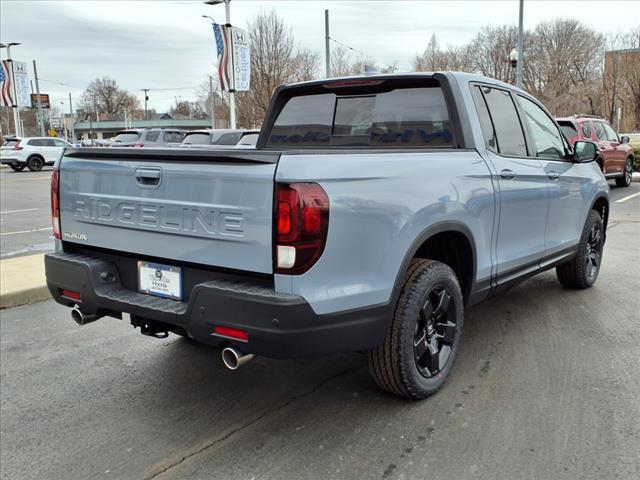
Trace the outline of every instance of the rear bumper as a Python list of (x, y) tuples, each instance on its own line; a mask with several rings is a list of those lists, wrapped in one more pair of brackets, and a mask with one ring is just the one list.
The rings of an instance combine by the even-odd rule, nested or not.
[[(234, 345), (244, 352), (275, 358), (297, 358), (370, 349), (382, 343), (391, 313), (388, 305), (331, 314), (317, 315), (302, 297), (280, 293), (261, 285), (229, 280), (211, 280), (194, 285), (187, 303), (148, 295), (123, 287), (116, 264), (96, 256), (71, 253), (55, 253), (44, 256), (48, 288), (57, 302), (70, 307), (77, 304), (87, 313), (120, 317), (120, 313), (126, 313), (186, 332), (197, 341), (212, 345)], [(249, 335), (246, 342), (213, 335), (214, 326), (230, 327), (246, 331)], [(81, 301), (62, 296), (63, 289), (81, 293)]]
[(17, 158), (2, 157), (0, 160), (0, 164), (7, 164), (5, 165), (14, 164), (19, 164), (26, 163), (25, 161)]

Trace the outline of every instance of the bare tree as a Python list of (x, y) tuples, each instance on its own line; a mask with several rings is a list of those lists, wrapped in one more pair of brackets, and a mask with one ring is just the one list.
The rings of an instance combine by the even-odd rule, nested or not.
[(113, 114), (118, 114), (122, 113), (126, 110), (132, 112), (139, 108), (139, 101), (134, 95), (120, 88), (115, 80), (107, 76), (102, 78), (97, 78), (90, 83), (83, 94), (80, 109), (90, 112)]
[(417, 55), (414, 61), (414, 68), (418, 71), (469, 71), (473, 69), (471, 60), (470, 49), (468, 46), (456, 47), (449, 46), (445, 49), (441, 49), (437, 36), (432, 34), (426, 48), (421, 54)]
[(487, 26), (482, 28), (469, 45), (469, 61), (473, 71), (489, 76), (508, 83), (513, 83), (515, 77), (515, 73), (509, 63), (508, 57), (512, 49), (516, 46), (517, 40), (517, 30), (515, 26)]
[(319, 55), (308, 50), (296, 48), (291, 30), (275, 12), (258, 14), (248, 25), (250, 41), (251, 63), (251, 88), (249, 92), (242, 92), (237, 95), (238, 103), (237, 107), (238, 123), (247, 127), (254, 126), (262, 121), (275, 88), (282, 84), (312, 79), (316, 75), (319, 65)]
[(354, 53), (345, 47), (340, 45), (332, 50), (330, 71), (332, 77), (338, 77), (356, 75), (362, 74), (364, 70), (364, 65), (374, 65), (374, 60), (370, 57), (358, 53)]

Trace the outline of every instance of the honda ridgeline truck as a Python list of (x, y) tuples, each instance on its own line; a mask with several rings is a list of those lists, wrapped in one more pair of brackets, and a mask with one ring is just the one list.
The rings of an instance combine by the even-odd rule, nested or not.
[(56, 164), (52, 179), (52, 211), (56, 251), (45, 257), (47, 285), (56, 301), (73, 309), (72, 316), (80, 324), (129, 313), (132, 325), (146, 335), (165, 338), (170, 332), (221, 348), (224, 363), (233, 370), (256, 355), (277, 358), (305, 357), (355, 351), (365, 352), (372, 377), (381, 388), (411, 398), (424, 398), (440, 388), (452, 369), (463, 331), (463, 310), (534, 274), (555, 267), (562, 287), (580, 289), (592, 286), (600, 269), (609, 209), (608, 186), (595, 160), (598, 152), (593, 142), (568, 143), (550, 113), (535, 98), (509, 85), (482, 76), (447, 72), (342, 78), (287, 85), (276, 89), (254, 150), (69, 149)]

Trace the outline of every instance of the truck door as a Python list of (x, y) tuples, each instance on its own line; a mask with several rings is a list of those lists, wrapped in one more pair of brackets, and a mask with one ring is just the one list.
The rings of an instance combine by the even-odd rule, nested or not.
[(499, 191), (499, 216), (496, 246), (497, 268), (497, 284), (503, 283), (522, 274), (537, 270), (545, 249), (545, 230), (549, 204), (549, 197), (547, 185), (547, 176), (540, 161), (529, 154), (521, 121), (511, 94), (507, 90), (483, 85), (475, 85), (472, 90), (486, 145), (486, 155), (493, 170), (492, 174)]

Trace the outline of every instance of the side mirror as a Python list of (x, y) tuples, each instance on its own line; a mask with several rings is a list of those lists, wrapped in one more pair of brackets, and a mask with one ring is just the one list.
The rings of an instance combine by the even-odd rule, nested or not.
[(595, 143), (588, 141), (582, 141), (580, 140), (575, 142), (574, 147), (575, 155), (574, 157), (576, 162), (581, 163), (586, 163), (590, 162), (595, 161), (598, 153), (597, 147)]
[(620, 138), (620, 142), (623, 144), (627, 144), (631, 141), (630, 140), (629, 136), (623, 136)]

